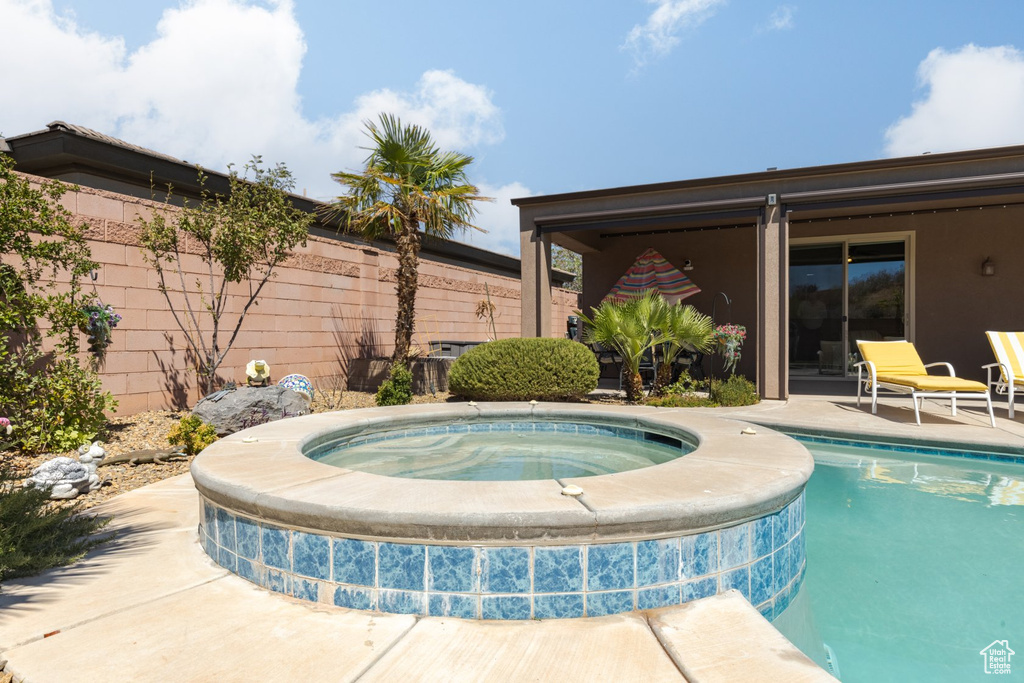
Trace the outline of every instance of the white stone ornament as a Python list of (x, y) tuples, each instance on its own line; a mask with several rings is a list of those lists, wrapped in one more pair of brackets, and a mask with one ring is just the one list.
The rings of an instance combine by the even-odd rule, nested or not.
[(79, 460), (61, 456), (47, 461), (32, 470), (32, 474), (22, 486), (50, 489), (50, 499), (72, 499), (81, 494), (96, 490), (102, 485), (96, 470), (99, 464), (105, 456), (105, 450), (100, 446), (100, 442), (88, 443), (79, 448)]

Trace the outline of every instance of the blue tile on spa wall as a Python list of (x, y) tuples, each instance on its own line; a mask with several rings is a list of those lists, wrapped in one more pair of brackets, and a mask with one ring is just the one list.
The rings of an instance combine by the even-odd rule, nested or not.
[(378, 578), (380, 587), (415, 591), (423, 591), (425, 587), (425, 565), (426, 551), (425, 546), (387, 543), (383, 542), (379, 544), (378, 567)]
[(237, 551), (240, 556), (248, 559), (255, 560), (259, 559), (259, 548), (260, 544), (259, 539), (260, 531), (257, 523), (246, 518), (238, 517), (236, 520), (237, 544)]
[(288, 531), (271, 526), (263, 525), (261, 529), (261, 539), (263, 563), (268, 566), (280, 569), (290, 569), (289, 552), (288, 553), (289, 537)]
[(235, 548), (235, 532), (234, 519), (233, 515), (222, 509), (218, 508), (216, 511), (217, 523), (217, 536), (218, 544), (234, 552)]
[(774, 612), (774, 601), (767, 601), (757, 606), (758, 610), (764, 618), (770, 621), (773, 621), (775, 615)]
[(601, 616), (633, 611), (634, 607), (633, 591), (615, 591), (614, 592), (592, 593), (586, 593), (586, 606), (587, 616)]
[(774, 592), (778, 593), (792, 580), (790, 554), (791, 545), (786, 545), (773, 553)]
[(655, 584), (666, 583), (679, 580), (679, 539), (664, 539), (660, 540), (642, 541), (637, 543), (637, 586), (647, 586)]
[(237, 560), (237, 574), (241, 577), (253, 583), (259, 583), (259, 579), (257, 566), (252, 562), (246, 559), (239, 557)]
[(772, 597), (774, 593), (773, 564), (773, 558), (769, 556), (756, 561), (751, 565), (750, 578), (750, 602), (754, 605), (758, 605)]
[(791, 519), (788, 507), (773, 515), (773, 544), (776, 549), (786, 544), (792, 536), (792, 530)]
[(681, 601), (684, 603), (699, 599), (716, 595), (718, 591), (718, 576), (711, 576), (709, 577), (701, 578), (683, 583), (681, 587)]
[(336, 582), (364, 586), (374, 586), (376, 571), (376, 551), (373, 543), (351, 539), (334, 538), (333, 543), (333, 580)]
[(474, 548), (464, 547), (427, 546), (428, 580), (428, 590), (434, 591), (457, 592), (476, 592), (476, 577), (475, 566), (476, 552)]
[(534, 593), (563, 592), (577, 592), (583, 589), (583, 550), (581, 546), (569, 546), (567, 547), (539, 547), (534, 550)]
[(535, 595), (534, 600), (534, 618), (540, 619), (559, 618), (575, 618), (584, 616), (584, 604), (583, 593), (573, 594), (553, 594)]
[(718, 572), (718, 543), (717, 532), (706, 533), (682, 537), (680, 541), (680, 570), (682, 579), (690, 579)]
[(216, 527), (216, 508), (212, 505), (205, 501), (203, 503), (203, 527), (206, 533), (215, 541), (217, 532)]
[(474, 596), (432, 593), (429, 597), (429, 616), (444, 616), (469, 619), (474, 619), (478, 617), (477, 609), (478, 598)]
[(721, 587), (723, 592), (730, 589), (737, 589), (749, 602), (751, 597), (750, 592), (750, 571), (749, 567), (741, 567), (741, 568), (729, 571), (726, 571), (721, 574)]
[(769, 515), (758, 519), (752, 522), (751, 532), (752, 552), (752, 559), (754, 560), (771, 554), (774, 549), (773, 540), (773, 523), (772, 516)]
[(331, 566), (330, 551), (330, 541), (327, 537), (296, 531), (292, 531), (293, 572), (305, 576), (322, 579), (330, 579)]
[(720, 530), (720, 566), (722, 570), (733, 568), (750, 563), (750, 537), (749, 533), (751, 525), (747, 523)]
[(637, 590), (637, 610), (652, 609), (680, 604), (680, 587), (677, 583), (673, 585), (657, 586), (650, 588), (645, 588)]
[(634, 569), (635, 562), (634, 547), (633, 543), (618, 543), (612, 544), (591, 545), (587, 547), (587, 590), (609, 590), (633, 588), (635, 584)]
[(482, 619), (523, 620), (531, 618), (531, 611), (530, 598), (526, 596), (482, 596)]
[(373, 590), (371, 589), (340, 587), (334, 591), (334, 604), (338, 606), (353, 609), (369, 610), (375, 608)]
[(312, 602), (317, 602), (319, 593), (319, 584), (315, 581), (297, 577), (293, 579), (293, 586), (292, 595), (296, 598)]
[(398, 614), (425, 614), (425, 604), (426, 594), (421, 592), (398, 590), (379, 590), (378, 595), (378, 609), (383, 612)]
[(279, 571), (271, 569), (267, 569), (264, 573), (264, 581), (262, 585), (267, 588), (273, 591), (285, 594), (290, 594), (291, 590), (291, 576)]
[(499, 548), (489, 547), (480, 549), (481, 574), (480, 583), (480, 592), (485, 593), (530, 593), (530, 553), (528, 549), (511, 547)]
[(217, 563), (232, 572), (236, 572), (236, 555), (225, 548), (222, 547), (218, 548)]

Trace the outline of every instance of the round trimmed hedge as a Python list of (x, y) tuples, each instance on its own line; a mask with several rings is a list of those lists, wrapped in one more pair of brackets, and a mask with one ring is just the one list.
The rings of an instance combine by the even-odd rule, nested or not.
[(475, 347), (458, 357), (450, 368), (447, 384), (451, 393), (472, 400), (503, 401), (534, 400), (566, 400), (581, 399), (597, 387), (600, 369), (593, 352), (581, 343), (566, 339), (542, 338), (514, 338), (488, 342)]

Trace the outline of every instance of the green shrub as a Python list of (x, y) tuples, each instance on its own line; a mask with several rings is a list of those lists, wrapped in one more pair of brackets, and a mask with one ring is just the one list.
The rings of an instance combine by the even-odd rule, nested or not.
[(722, 406), (744, 406), (756, 404), (760, 399), (755, 384), (744, 377), (739, 375), (732, 375), (727, 380), (712, 380), (710, 394), (716, 403)]
[(516, 338), (490, 342), (477, 346), (457, 358), (449, 372), (448, 383), (451, 393), (473, 400), (515, 401), (520, 400), (579, 400), (596, 388), (600, 369), (593, 352), (581, 343), (565, 339), (541, 338)]
[(215, 427), (204, 422), (196, 415), (188, 414), (181, 418), (178, 424), (173, 427), (168, 435), (168, 442), (173, 445), (183, 445), (186, 455), (195, 455), (218, 439)]
[(376, 395), (376, 405), (381, 406), (404, 405), (412, 402), (412, 372), (404, 363), (394, 363), (391, 368), (388, 379), (381, 384)]
[(115, 409), (117, 402), (110, 393), (104, 392), (97, 374), (93, 370), (81, 366), (74, 356), (44, 356), (36, 341), (31, 341), (15, 353), (0, 345), (0, 415), (7, 416), (15, 428), (13, 445), (27, 453), (68, 451), (94, 439), (106, 423), (105, 411)]
[(659, 407), (717, 407), (719, 404), (709, 397), (702, 394), (673, 394), (648, 399), (645, 404), (650, 406)]
[(62, 566), (72, 563), (93, 547), (108, 540), (112, 536), (96, 537), (90, 535), (104, 526), (109, 520), (88, 515), (80, 515), (76, 505), (56, 504), (50, 501), (48, 490), (21, 487), (19, 477), (0, 466), (0, 580), (32, 575), (55, 566)]

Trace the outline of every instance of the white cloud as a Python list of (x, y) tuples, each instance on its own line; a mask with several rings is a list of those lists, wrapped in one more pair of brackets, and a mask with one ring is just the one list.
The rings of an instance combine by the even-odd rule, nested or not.
[(756, 30), (760, 33), (782, 30), (788, 30), (794, 28), (794, 15), (796, 11), (796, 7), (791, 5), (781, 5), (775, 9), (766, 22)]
[(918, 67), (918, 77), (926, 96), (913, 104), (912, 112), (889, 127), (885, 134), (887, 155), (897, 156), (1024, 143), (1024, 53), (1011, 46), (985, 48), (970, 44), (955, 51), (934, 49)]
[(477, 208), (478, 214), (473, 224), (487, 230), (486, 234), (473, 229), (455, 238), (478, 247), (518, 257), (520, 253), (519, 210), (510, 204), (510, 199), (530, 196), (533, 192), (518, 181), (501, 186), (496, 186), (485, 183), (478, 184), (481, 194), (493, 198), (494, 202), (478, 203)]
[[(59, 118), (210, 168), (223, 170), (228, 162), (243, 163), (253, 154), (261, 154), (267, 163), (286, 162), (296, 179), (298, 191), (326, 200), (343, 190), (329, 178), (332, 171), (360, 169), (366, 156), (364, 122), (385, 111), (430, 129), (440, 148), (472, 153), (475, 148), (500, 143), (504, 137), (501, 113), (487, 87), (462, 80), (451, 71), (427, 70), (410, 93), (383, 88), (359, 96), (347, 112), (313, 121), (304, 116), (298, 87), (306, 45), (291, 0), (272, 0), (258, 5), (241, 0), (187, 0), (163, 13), (152, 41), (129, 53), (122, 38), (98, 35), (78, 27), (72, 15), (57, 15), (50, 0), (0, 0), (0, 26), (5, 26), (5, 53), (24, 57), (5, 61), (0, 99), (0, 133), (10, 136), (37, 130)], [(485, 208), (480, 225), (495, 221), (494, 235), (504, 234), (504, 226), (518, 219), (518, 212), (506, 203)], [(518, 241), (488, 240), (508, 253), (518, 254)]]
[(647, 0), (657, 6), (643, 25), (637, 24), (628, 33), (622, 48), (632, 53), (636, 67), (641, 67), (652, 59), (666, 56), (680, 41), (678, 34), (685, 29), (698, 26), (713, 14), (714, 9), (726, 0)]

